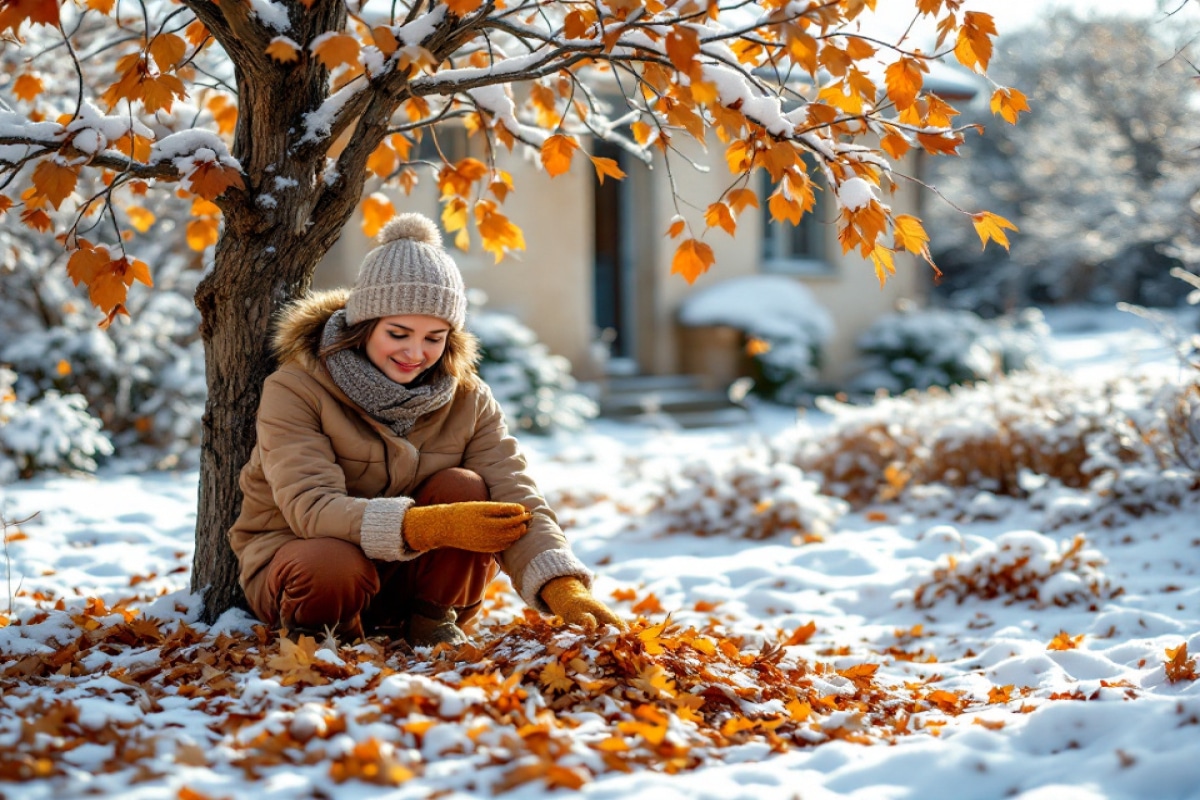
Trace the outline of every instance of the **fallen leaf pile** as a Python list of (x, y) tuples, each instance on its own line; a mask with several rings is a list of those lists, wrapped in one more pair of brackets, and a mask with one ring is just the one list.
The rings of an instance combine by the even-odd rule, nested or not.
[[(500, 791), (537, 779), (550, 786), (577, 787), (602, 772), (643, 770), (682, 772), (719, 757), (722, 750), (752, 742), (766, 744), (763, 754), (840, 739), (865, 744), (882, 743), (921, 729), (924, 717), (962, 711), (968, 697), (949, 704), (921, 686), (887, 686), (877, 679), (875, 663), (834, 664), (809, 660), (801, 648), (816, 630), (811, 624), (754, 648), (743, 639), (727, 637), (712, 623), (702, 629), (638, 619), (627, 632), (594, 635), (552, 624), (536, 612), (483, 629), (474, 642), (456, 650), (413, 651), (402, 643), (373, 638), (353, 645), (278, 636), (259, 624), (251, 631), (209, 635), (179, 619), (167, 621), (141, 616), (127, 600), (111, 608), (92, 598), (81, 609), (43, 608), (12, 622), (29, 633), (27, 653), (0, 653), (0, 736), (17, 744), (0, 752), (0, 781), (54, 780), (85, 768), (97, 774), (125, 772), (133, 783), (161, 778), (181, 766), (234, 766), (251, 778), (277, 767), (308, 767), (325, 772), (331, 780), (397, 784), (424, 774), (429, 764), (455, 758), (470, 763), (468, 787)], [(205, 739), (189, 739), (177, 719), (184, 712), (204, 715)], [(45, 699), (44, 685), (55, 687), (54, 701)]]
[[(182, 768), (204, 768), (254, 779), (301, 770), (318, 785), (355, 781), (391, 786), (436, 775), (459, 791), (501, 792), (535, 781), (546, 787), (577, 788), (605, 773), (644, 771), (678, 773), (724, 759), (732, 749), (754, 758), (839, 740), (864, 745), (892, 743), (907, 735), (937, 735), (959, 714), (993, 731), (1005, 727), (1003, 719), (983, 719), (979, 711), (1026, 713), (1036, 708), (1033, 687), (1019, 688), (1019, 709), (1010, 686), (967, 691), (939, 684), (939, 674), (902, 680), (878, 675), (880, 665), (938, 661), (933, 654), (906, 645), (925, 636), (921, 625), (895, 633), (896, 647), (870, 650), (814, 641), (819, 631), (813, 622), (752, 640), (726, 634), (712, 615), (699, 627), (636, 617), (628, 631), (590, 634), (557, 624), (528, 609), (516, 616), (495, 613), (517, 603), (511, 592), (491, 591), (484, 619), (470, 644), (415, 651), (402, 642), (373, 637), (353, 644), (304, 636), (292, 638), (256, 625), (214, 633), (186, 620), (183, 605), (159, 620), (134, 608), (147, 601), (160, 615), (168, 598), (134, 597), (109, 606), (96, 598), (24, 609), (9, 625), (23, 636), (0, 654), (0, 742), (0, 779), (79, 787), (107, 775), (130, 784), (177, 779)], [(1182, 644), (1162, 667), (1171, 680), (1195, 680), (1194, 662)], [(1114, 699), (1101, 691), (1049, 696), (1050, 700)], [(662, 609), (650, 594), (633, 605), (649, 611)], [(208, 795), (184, 786), (179, 795), (202, 800)]]
[(707, 458), (695, 459), (661, 477), (648, 514), (661, 533), (681, 533), (760, 540), (783, 534), (789, 535), (797, 545), (822, 541), (850, 508), (844, 500), (822, 494), (819, 483), (795, 466), (777, 459), (765, 452), (743, 452), (717, 463)]

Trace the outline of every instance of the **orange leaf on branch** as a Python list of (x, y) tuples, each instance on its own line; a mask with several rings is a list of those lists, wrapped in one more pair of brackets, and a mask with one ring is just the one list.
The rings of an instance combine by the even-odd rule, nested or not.
[(1007, 123), (1016, 124), (1020, 111), (1028, 112), (1031, 110), (1024, 94), (1018, 90), (1010, 88), (999, 88), (993, 93), (990, 105), (993, 114), (999, 114)]
[(902, 111), (915, 103), (923, 84), (923, 72), (928, 72), (928, 66), (921, 60), (905, 56), (887, 67), (885, 71), (885, 82), (888, 96), (895, 104), (898, 110)]
[(729, 205), (723, 202), (716, 202), (709, 205), (705, 214), (705, 219), (707, 227), (720, 227), (724, 230), (731, 236), (735, 235), (736, 231), (736, 223)]
[(759, 208), (759, 204), (757, 196), (753, 190), (746, 188), (739, 188), (729, 192), (727, 201), (732, 208), (735, 214), (740, 214), (748, 207)]
[(930, 239), (919, 219), (910, 215), (897, 215), (893, 221), (893, 233), (896, 247), (924, 257), (928, 260), (929, 256), (928, 243)]
[(982, 12), (966, 12), (961, 27), (959, 28), (957, 42), (955, 48), (955, 56), (964, 66), (982, 73), (987, 69), (993, 50), (993, 45), (990, 37), (995, 36), (997, 32), (992, 15)]
[(145, 233), (154, 224), (156, 217), (152, 212), (145, 208), (138, 206), (131, 206), (125, 210), (132, 226), (140, 233)]
[(572, 157), (579, 146), (573, 137), (561, 134), (556, 134), (547, 138), (541, 148), (541, 161), (547, 172), (552, 177), (556, 177), (569, 171)]
[(26, 208), (21, 214), (21, 220), (23, 224), (30, 228), (39, 232), (44, 233), (53, 227), (53, 223), (48, 214), (40, 208)]
[(38, 77), (30, 73), (23, 73), (14, 80), (11, 91), (17, 98), (26, 102), (30, 102), (36, 98), (44, 89), (43, 81)]
[(149, 53), (160, 73), (174, 69), (183, 59), (187, 51), (187, 45), (183, 38), (171, 33), (161, 33), (152, 40), (149, 49)]
[(357, 66), (361, 47), (358, 39), (352, 35), (330, 32), (316, 37), (310, 45), (309, 49), (326, 68), (331, 71), (342, 65)]
[(496, 209), (495, 203), (485, 200), (477, 203), (475, 207), (476, 225), (481, 237), (483, 249), (494, 254), (497, 264), (506, 253), (513, 250), (523, 250), (526, 246), (522, 230)]
[(614, 159), (591, 156), (589, 156), (595, 169), (599, 181), (602, 185), (606, 176), (619, 180), (625, 178), (626, 174)]
[(245, 190), (245, 185), (238, 169), (224, 165), (216, 161), (198, 162), (192, 172), (185, 176), (185, 187), (191, 191), (209, 201), (217, 200), (229, 187)]
[(461, 18), (479, 9), (482, 4), (482, 0), (446, 0), (446, 6), (451, 13)]
[(666, 36), (665, 45), (667, 55), (674, 67), (680, 72), (686, 74), (691, 74), (693, 66), (700, 52), (700, 42), (698, 32), (692, 28), (676, 24)]
[(379, 193), (373, 193), (361, 201), (361, 210), (363, 219), (362, 224), (362, 229), (365, 235), (373, 239), (387, 222), (396, 213), (393, 205), (386, 195)]
[(282, 63), (291, 63), (299, 60), (299, 49), (297, 44), (286, 36), (278, 36), (273, 38), (265, 51), (266, 54), (276, 61)]
[(1005, 218), (990, 212), (982, 212), (971, 216), (974, 226), (981, 240), (982, 248), (986, 248), (988, 241), (993, 240), (1007, 249), (1010, 245), (1004, 229), (1019, 231), (1018, 227)]
[(191, 250), (201, 252), (208, 247), (217, 244), (219, 233), (219, 221), (210, 217), (206, 219), (198, 219), (189, 221), (186, 228), (186, 239)]
[(34, 170), (32, 177), (32, 182), (38, 194), (42, 195), (57, 210), (65, 199), (74, 191), (78, 178), (79, 167), (69, 167), (58, 163), (52, 158), (41, 161)]
[(689, 283), (693, 283), (697, 278), (711, 267), (715, 260), (712, 248), (708, 245), (695, 239), (687, 239), (680, 244), (675, 253), (672, 263), (671, 274), (681, 274)]
[(921, 146), (928, 152), (932, 154), (951, 155), (957, 155), (957, 149), (963, 142), (963, 137), (959, 134), (939, 134), (917, 133), (917, 139)]
[(76, 287), (80, 284), (89, 285), (95, 277), (100, 268), (107, 264), (111, 259), (107, 248), (102, 245), (98, 246), (92, 245), (87, 239), (77, 239), (78, 246), (68, 259), (66, 268), (68, 276)]
[(895, 131), (889, 131), (881, 140), (881, 145), (882, 149), (895, 159), (901, 159), (907, 153), (911, 146), (904, 136)]
[(53, 27), (59, 25), (59, 0), (10, 0), (0, 8), (0, 34), (10, 30), (15, 38), (21, 25), (25, 22)]
[(895, 275), (894, 257), (891, 250), (881, 244), (876, 244), (870, 254), (870, 259), (874, 265), (877, 277), (880, 283), (881, 290), (886, 284), (887, 278), (891, 275)]

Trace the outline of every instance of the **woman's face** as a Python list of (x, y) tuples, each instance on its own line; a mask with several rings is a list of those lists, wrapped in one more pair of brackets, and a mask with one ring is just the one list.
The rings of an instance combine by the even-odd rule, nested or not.
[(365, 349), (368, 359), (386, 376), (397, 383), (405, 385), (411, 382), (427, 369), (435, 364), (445, 351), (450, 328), (448, 321), (428, 315), (398, 315), (380, 318), (368, 340)]

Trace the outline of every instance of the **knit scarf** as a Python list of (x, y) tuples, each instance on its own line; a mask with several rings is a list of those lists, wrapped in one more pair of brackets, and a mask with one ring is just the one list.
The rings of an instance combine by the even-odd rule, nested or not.
[[(324, 359), (326, 367), (335, 383), (353, 402), (374, 419), (386, 425), (399, 436), (406, 436), (419, 418), (446, 405), (452, 398), (456, 383), (454, 377), (446, 376), (428, 383), (406, 386), (395, 382), (374, 366), (359, 348), (339, 350)], [(338, 310), (329, 319), (323, 329), (322, 347), (332, 343), (346, 327), (345, 310)]]

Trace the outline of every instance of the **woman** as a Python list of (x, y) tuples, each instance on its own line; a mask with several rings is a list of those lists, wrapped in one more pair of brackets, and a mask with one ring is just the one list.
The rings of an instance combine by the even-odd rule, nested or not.
[(245, 500), (229, 538), (240, 563), (240, 580), (254, 614), (270, 625), (311, 631), (332, 627), (349, 636), (380, 632), (404, 636), (414, 647), (467, 641), (460, 626), (478, 612), (487, 583), (503, 568), (527, 604), (589, 628), (622, 622), (590, 593), (591, 574), (571, 551), (553, 513), (526, 472), (526, 464), (487, 385), (476, 375), (477, 341), (463, 329), (467, 305), (462, 275), (442, 246), (440, 233), (428, 217), (409, 213), (392, 219), (379, 234), (380, 245), (366, 256), (352, 290), (310, 294), (284, 311), (273, 342), (281, 367), (266, 380), (257, 419), (257, 445), (240, 478)]

